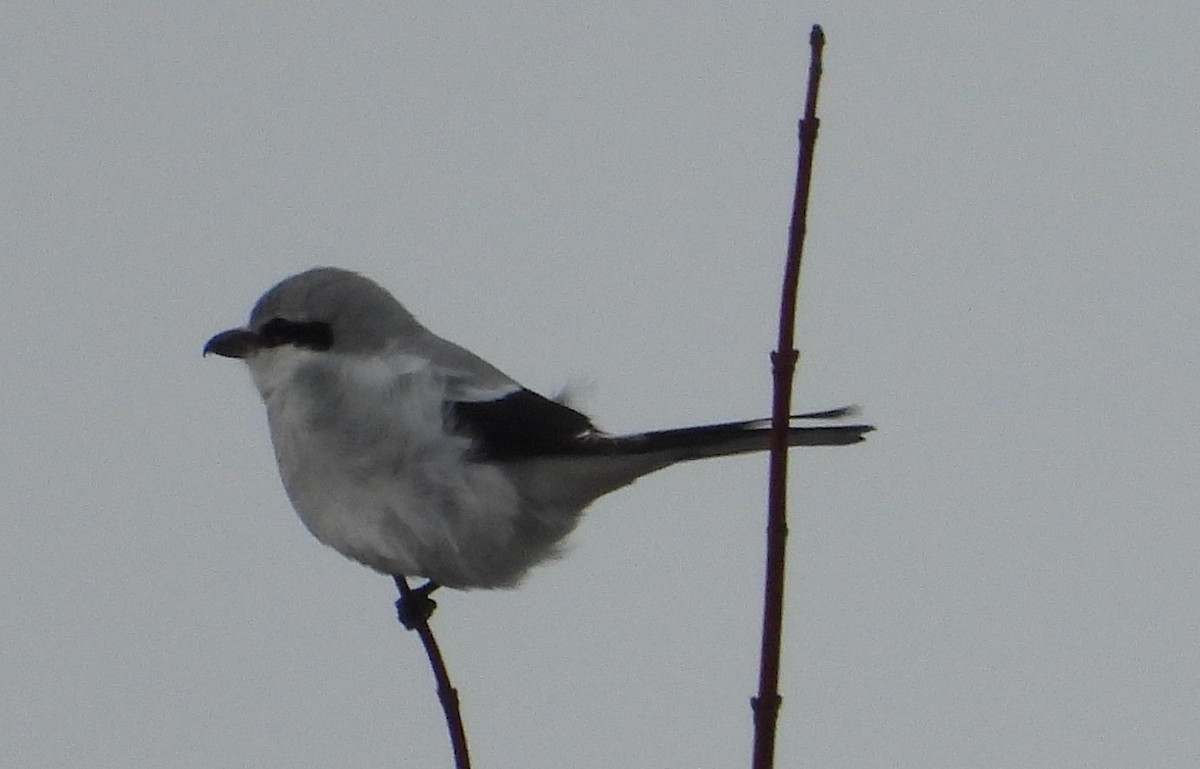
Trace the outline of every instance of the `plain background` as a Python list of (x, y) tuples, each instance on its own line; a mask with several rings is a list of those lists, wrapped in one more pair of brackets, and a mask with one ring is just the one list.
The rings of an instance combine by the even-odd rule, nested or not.
[[(277, 479), (261, 406), (240, 365), (199, 355), (209, 335), (243, 322), (254, 299), (281, 277), (320, 263), (360, 270), (389, 287), (428, 325), (544, 393), (568, 386), (602, 427), (622, 431), (764, 415), (810, 25), (821, 22), (829, 39), (799, 330), (798, 409), (858, 402), (879, 429), (863, 447), (793, 453), (793, 509), (779, 763), (780, 767), (1168, 767), (1200, 764), (1200, 529), (1198, 502), (1200, 6), (1191, 3), (604, 3), (7, 2), (0, 35), (3, 203), (0, 207), (0, 504), (0, 761), (11, 767), (441, 767), (451, 759), (418, 640), (395, 625), (390, 582), (318, 545), (294, 518)], [(596, 503), (564, 559), (536, 571), (518, 591), (443, 595), (435, 624), (459, 686), (478, 767), (745, 767), (757, 660), (766, 457), (760, 456), (674, 468)]]

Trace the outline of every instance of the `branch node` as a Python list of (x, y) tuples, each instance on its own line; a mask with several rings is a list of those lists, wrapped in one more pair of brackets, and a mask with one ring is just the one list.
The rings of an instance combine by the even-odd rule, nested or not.
[(799, 355), (798, 350), (793, 348), (782, 352), (777, 350), (770, 353), (770, 358), (772, 365), (773, 374), (777, 376), (781, 373), (789, 376), (794, 371)]
[(782, 702), (782, 697), (777, 694), (772, 696), (756, 696), (751, 698), (751, 708), (756, 718), (773, 716), (779, 712)]

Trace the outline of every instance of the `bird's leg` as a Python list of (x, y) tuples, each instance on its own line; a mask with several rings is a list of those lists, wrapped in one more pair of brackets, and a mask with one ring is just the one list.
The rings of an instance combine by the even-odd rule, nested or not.
[(438, 605), (428, 596), (440, 586), (433, 579), (416, 588), (410, 588), (404, 576), (396, 575), (394, 579), (400, 592), (400, 597), (395, 603), (399, 622), (408, 630), (415, 630), (417, 625), (426, 623)]

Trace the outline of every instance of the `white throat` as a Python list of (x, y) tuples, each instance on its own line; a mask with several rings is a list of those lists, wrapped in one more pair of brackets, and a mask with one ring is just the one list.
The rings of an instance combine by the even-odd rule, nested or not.
[(273, 395), (277, 394), (281, 388), (286, 388), (301, 367), (324, 353), (303, 349), (288, 344), (273, 348), (263, 349), (248, 357), (246, 361), (255, 385), (264, 402), (269, 403)]

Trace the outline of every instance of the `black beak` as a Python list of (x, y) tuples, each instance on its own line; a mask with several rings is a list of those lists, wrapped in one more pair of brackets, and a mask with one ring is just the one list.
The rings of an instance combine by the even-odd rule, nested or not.
[(206, 342), (203, 349), (204, 356), (211, 353), (226, 357), (243, 359), (261, 347), (261, 340), (258, 333), (245, 329), (239, 328), (225, 331), (216, 335)]

